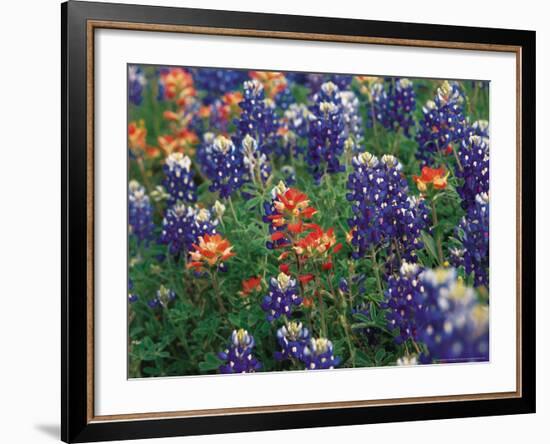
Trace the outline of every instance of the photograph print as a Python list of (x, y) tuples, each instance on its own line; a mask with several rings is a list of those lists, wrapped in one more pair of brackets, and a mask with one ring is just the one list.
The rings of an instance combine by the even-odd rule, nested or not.
[(358, 75), (129, 64), (128, 69), (128, 202), (128, 378), (330, 370), (391, 366), (471, 364), (489, 362), (489, 158), (489, 81)]

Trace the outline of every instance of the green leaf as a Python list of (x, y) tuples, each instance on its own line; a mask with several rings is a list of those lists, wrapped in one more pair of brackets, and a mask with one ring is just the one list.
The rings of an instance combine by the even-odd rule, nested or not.
[(429, 252), (433, 259), (437, 261), (438, 257), (434, 239), (433, 238), (433, 237), (424, 231), (421, 231), (421, 234), (422, 240), (425, 246), (427, 251)]
[(199, 367), (200, 371), (205, 372), (216, 370), (219, 368), (222, 363), (222, 362), (215, 353), (211, 352), (210, 352), (205, 355), (205, 360), (199, 363)]

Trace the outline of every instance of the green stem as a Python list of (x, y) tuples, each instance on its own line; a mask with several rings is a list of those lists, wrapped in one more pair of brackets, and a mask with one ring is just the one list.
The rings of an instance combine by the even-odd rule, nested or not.
[[(440, 265), (443, 264), (443, 252), (441, 239), (438, 231), (436, 229), (435, 231), (435, 239), (437, 250), (438, 258)], [(432, 199), (431, 203), (432, 213), (433, 224), (434, 228), (438, 226), (438, 220), (435, 201)]]
[(231, 196), (230, 195), (227, 199), (231, 211), (234, 219), (237, 225), (242, 228), (243, 226), (240, 222), (236, 214), (236, 213), (232, 200)]
[(225, 315), (226, 311), (219, 289), (219, 285), (217, 279), (217, 274), (216, 272), (212, 272), (211, 274), (213, 287), (218, 304), (220, 312)]
[(384, 296), (380, 273), (380, 267), (377, 260), (376, 252), (374, 248), (375, 247), (371, 247), (371, 254), (373, 263), (373, 267), (375, 274), (375, 276), (377, 283), (378, 290), (382, 299)]

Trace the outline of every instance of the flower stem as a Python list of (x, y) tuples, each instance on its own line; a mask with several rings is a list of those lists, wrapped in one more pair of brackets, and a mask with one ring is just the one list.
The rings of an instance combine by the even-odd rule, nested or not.
[(219, 309), (222, 314), (226, 314), (226, 310), (219, 290), (219, 286), (217, 278), (217, 273), (212, 271), (211, 275), (212, 279), (212, 283), (215, 295), (218, 303)]
[(380, 267), (377, 260), (376, 252), (374, 248), (375, 247), (371, 247), (371, 254), (373, 263), (373, 267), (377, 284), (378, 290), (382, 299), (384, 296), (380, 273)]
[[(435, 236), (435, 240), (437, 249), (438, 258), (440, 265), (443, 264), (443, 253), (441, 239), (439, 234), (436, 230)], [(431, 204), (432, 212), (433, 225), (435, 228), (438, 224), (438, 220), (436, 206), (435, 202), (432, 198)]]
[(234, 219), (237, 225), (242, 228), (243, 226), (240, 222), (236, 214), (236, 213), (232, 200), (231, 196), (230, 195), (227, 199), (229, 204), (230, 209), (232, 213)]

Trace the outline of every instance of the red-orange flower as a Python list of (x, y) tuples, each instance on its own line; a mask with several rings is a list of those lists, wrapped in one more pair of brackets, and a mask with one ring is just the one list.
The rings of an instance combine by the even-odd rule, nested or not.
[(279, 270), (284, 273), (288, 275), (289, 273), (289, 265), (284, 263), (279, 265)]
[(164, 152), (166, 156), (167, 156), (174, 152), (179, 152), (191, 156), (193, 156), (195, 152), (195, 147), (200, 142), (196, 133), (186, 128), (177, 131), (174, 135), (163, 135), (158, 137), (158, 142), (159, 146)]
[(309, 219), (318, 211), (309, 205), (309, 198), (305, 193), (293, 188), (288, 188), (281, 182), (276, 189), (277, 193), (276, 197), (273, 202), (274, 213), (268, 216), (271, 222), (274, 227), (281, 227), (286, 226), (291, 233), (297, 234), (304, 230), (303, 219)]
[(444, 167), (436, 168), (431, 168), (426, 166), (422, 167), (421, 176), (413, 176), (413, 179), (417, 186), (420, 192), (425, 192), (430, 184), (434, 187), (433, 188), (438, 190), (445, 189), (447, 185), (447, 179), (450, 173), (446, 173)]
[[(307, 224), (306, 227), (311, 231), (302, 238), (296, 241), (294, 248), (297, 254), (307, 254), (308, 256), (323, 255), (329, 252), (330, 248), (336, 245), (336, 239), (333, 228), (329, 228), (326, 232), (321, 227), (315, 224)], [(338, 251), (341, 247), (341, 246), (338, 247)]]
[(146, 147), (146, 140), (147, 130), (144, 121), (140, 120), (139, 122), (131, 122), (128, 127), (128, 134), (129, 146), (132, 151), (144, 151)]
[(250, 71), (249, 74), (251, 78), (259, 81), (263, 86), (267, 97), (271, 99), (275, 98), (275, 96), (286, 89), (287, 85), (287, 81), (283, 73), (279, 72), (259, 71)]
[(158, 148), (147, 145), (146, 139), (147, 131), (144, 121), (140, 120), (139, 122), (131, 122), (128, 127), (128, 140), (129, 148), (137, 155), (141, 155), (144, 153), (149, 156), (152, 157), (158, 156), (159, 152)]
[(306, 275), (302, 275), (298, 276), (298, 278), (303, 285), (307, 284), (309, 282), (314, 279), (314, 275), (312, 274), (304, 274)]
[(230, 250), (233, 248), (228, 240), (223, 238), (220, 234), (210, 235), (206, 233), (203, 237), (199, 237), (199, 244), (192, 244), (194, 251), (189, 252), (191, 261), (187, 265), (188, 268), (193, 268), (197, 270), (201, 270), (206, 266), (212, 267), (217, 266), (236, 254)]
[(181, 68), (171, 68), (167, 71), (161, 73), (160, 80), (164, 87), (164, 94), (167, 99), (176, 101), (179, 106), (183, 106), (189, 103), (196, 96), (196, 92), (194, 88), (193, 79), (190, 73)]
[(261, 276), (253, 276), (252, 278), (246, 279), (242, 281), (242, 291), (239, 292), (240, 295), (244, 297), (247, 296), (254, 291), (260, 291), (261, 289)]

